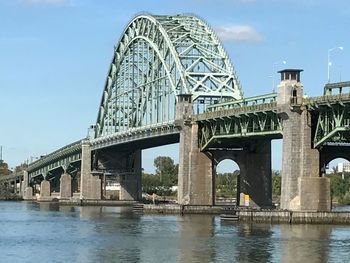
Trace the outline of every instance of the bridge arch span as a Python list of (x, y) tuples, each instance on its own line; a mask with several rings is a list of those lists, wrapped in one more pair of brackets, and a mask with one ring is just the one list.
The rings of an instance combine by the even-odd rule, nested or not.
[(95, 137), (102, 137), (110, 134), (122, 132), (134, 128), (163, 123), (173, 122), (175, 118), (175, 106), (178, 94), (191, 94), (193, 101), (201, 100), (201, 104), (208, 99), (218, 98), (223, 99), (242, 99), (242, 94), (240, 86), (227, 55), (215, 34), (201, 19), (191, 15), (161, 16), (155, 16), (147, 14), (142, 14), (133, 18), (126, 27), (115, 48), (105, 84), (100, 105), (96, 124)]

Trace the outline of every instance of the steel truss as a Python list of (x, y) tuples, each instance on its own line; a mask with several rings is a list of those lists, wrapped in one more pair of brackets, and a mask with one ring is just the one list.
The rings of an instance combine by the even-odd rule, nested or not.
[(334, 145), (346, 143), (350, 143), (350, 93), (347, 94), (342, 94), (329, 96), (325, 96), (308, 99), (310, 100), (307, 103), (308, 110), (313, 112), (316, 119), (317, 117), (317, 122), (314, 134), (313, 145), (315, 149), (323, 145)]
[(213, 31), (207, 24), (197, 17), (190, 15), (162, 16), (155, 16), (143, 14), (135, 17), (126, 27), (114, 51), (114, 55), (110, 66), (101, 101), (95, 131), (95, 138), (125, 131), (137, 127), (145, 127), (151, 125), (173, 121), (175, 117), (176, 96), (180, 94), (192, 94), (192, 101), (206, 102), (208, 98), (229, 99), (242, 99), (241, 89), (227, 55)]
[(265, 136), (266, 137), (277, 138), (282, 137), (282, 121), (278, 116), (276, 111), (277, 107), (276, 102), (271, 102), (258, 105), (246, 106), (239, 108), (234, 107), (231, 109), (212, 112), (199, 115), (193, 120), (199, 122), (199, 146), (202, 151), (206, 149), (215, 143), (223, 139), (239, 139), (251, 137)]

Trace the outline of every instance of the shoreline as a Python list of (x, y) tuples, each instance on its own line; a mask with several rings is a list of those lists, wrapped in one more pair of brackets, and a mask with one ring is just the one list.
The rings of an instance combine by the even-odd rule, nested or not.
[[(329, 224), (350, 225), (350, 211), (332, 211), (328, 212), (316, 211), (292, 211), (269, 209), (256, 209), (242, 208), (229, 205), (217, 205), (213, 206), (201, 205), (183, 205), (163, 203), (157, 204), (147, 204), (134, 201), (100, 200), (83, 200), (77, 199), (71, 200), (53, 200), (24, 200), (25, 202), (46, 203), (52, 203), (64, 206), (113, 206), (117, 207), (128, 206), (134, 209), (134, 213), (152, 214), (175, 215), (205, 214), (210, 215), (223, 215), (223, 217), (233, 215), (235, 215), (240, 219), (237, 221), (258, 223), (311, 224)], [(1, 200), (0, 201), (11, 202), (23, 200)]]

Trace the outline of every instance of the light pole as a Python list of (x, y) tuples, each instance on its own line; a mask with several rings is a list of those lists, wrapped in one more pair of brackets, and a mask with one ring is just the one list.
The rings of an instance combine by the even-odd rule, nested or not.
[(330, 57), (330, 53), (331, 51), (339, 49), (339, 50), (343, 50), (343, 47), (341, 46), (337, 47), (335, 47), (328, 50), (328, 66), (327, 64), (328, 68), (327, 67), (328, 71), (328, 83), (330, 83), (330, 67), (332, 63), (331, 64)]
[(276, 65), (280, 64), (284, 64), (284, 66), (287, 62), (284, 60), (282, 61), (278, 61), (273, 63), (273, 68), (272, 72), (273, 70), (272, 75), (272, 80), (273, 92), (275, 92), (275, 73), (276, 73), (275, 71)]

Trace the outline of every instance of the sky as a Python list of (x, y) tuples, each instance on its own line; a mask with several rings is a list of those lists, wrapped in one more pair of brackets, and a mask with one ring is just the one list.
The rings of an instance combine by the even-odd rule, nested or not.
[[(301, 78), (305, 93), (309, 96), (323, 95), (323, 85), (327, 82), (328, 50), (334, 47), (342, 46), (344, 50), (336, 49), (330, 52), (331, 67), (330, 74), (331, 81), (350, 80), (350, 5), (348, 0), (188, 0), (167, 1), (157, 0), (94, 0), (0, 0), (0, 143), (3, 147), (3, 159), (13, 167), (28, 159), (49, 153), (63, 146), (86, 136), (89, 125), (95, 124), (106, 76), (113, 54), (113, 49), (125, 27), (132, 17), (141, 12), (148, 12), (154, 14), (173, 14), (193, 13), (206, 20), (217, 33), (228, 54), (243, 88), (244, 96), (253, 96), (271, 92), (273, 88), (273, 78), (277, 84), (278, 76), (275, 72), (283, 68), (300, 68), (304, 70)], [(143, 150), (143, 166), (145, 171), (153, 172), (153, 158), (160, 155), (170, 156), (178, 161), (178, 145), (173, 145), (163, 148)], [(273, 154), (272, 165), (274, 169), (281, 169), (281, 141), (273, 142)], [(228, 163), (220, 166), (223, 172), (231, 168)]]

